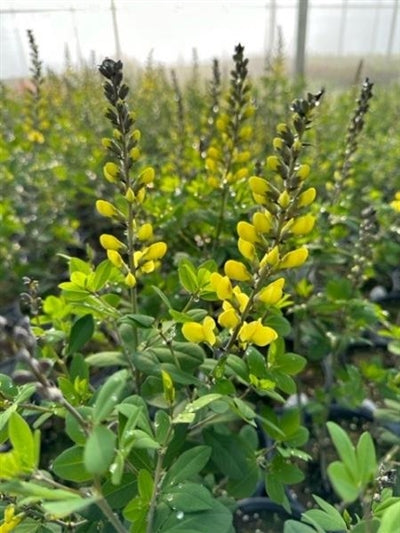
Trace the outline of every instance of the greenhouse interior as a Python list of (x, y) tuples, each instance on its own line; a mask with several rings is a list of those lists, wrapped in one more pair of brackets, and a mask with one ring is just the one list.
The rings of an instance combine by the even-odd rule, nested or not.
[(397, 533), (400, 519), (400, 1), (393, 0), (2, 0), (0, 4), (0, 533)]

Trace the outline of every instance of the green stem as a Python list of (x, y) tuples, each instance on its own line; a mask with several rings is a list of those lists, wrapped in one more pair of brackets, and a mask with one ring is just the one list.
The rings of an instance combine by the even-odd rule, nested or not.
[(164, 456), (167, 449), (161, 448), (158, 452), (157, 462), (154, 477), (152, 496), (151, 496), (147, 521), (146, 533), (153, 533), (153, 524), (159, 488), (162, 472)]
[(104, 497), (102, 493), (101, 486), (99, 479), (95, 479), (94, 484), (96, 491), (100, 498), (96, 503), (115, 530), (118, 533), (128, 533), (128, 531), (119, 520), (107, 501)]

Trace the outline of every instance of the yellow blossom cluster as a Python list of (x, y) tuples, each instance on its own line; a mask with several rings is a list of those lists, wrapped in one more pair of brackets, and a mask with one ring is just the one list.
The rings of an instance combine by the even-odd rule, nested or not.
[[(102, 138), (102, 144), (117, 162), (107, 161), (103, 168), (103, 173), (106, 180), (118, 186), (121, 193), (115, 203), (102, 199), (97, 200), (96, 209), (100, 215), (110, 219), (123, 227), (124, 242), (114, 235), (105, 233), (100, 236), (100, 244), (106, 250), (108, 260), (124, 274), (125, 283), (130, 289), (136, 286), (138, 275), (152, 273), (159, 265), (167, 250), (166, 242), (155, 240), (153, 227), (151, 223), (139, 223), (137, 216), (146, 197), (147, 190), (152, 187), (155, 177), (155, 170), (151, 167), (147, 167), (133, 177), (132, 167), (141, 157), (139, 146), (141, 135), (139, 129), (134, 129), (135, 119), (135, 113), (129, 111), (125, 100), (128, 90), (127, 86), (122, 83), (122, 77), (117, 70), (123, 67), (118, 63), (113, 62), (106, 68), (104, 76), (108, 79), (104, 84), (105, 94), (111, 105), (106, 114), (114, 126), (111, 138)], [(119, 94), (119, 99), (115, 99), (115, 94)]]
[[(281, 270), (301, 267), (308, 258), (308, 249), (304, 246), (293, 246), (292, 239), (305, 236), (313, 230), (316, 218), (307, 210), (316, 197), (316, 190), (312, 187), (304, 187), (310, 172), (310, 167), (297, 161), (302, 147), (301, 139), (310, 121), (311, 112), (318, 103), (319, 97), (309, 96), (311, 100), (294, 104), (293, 128), (279, 123), (273, 145), (276, 155), (269, 156), (266, 161), (267, 169), (275, 174), (268, 180), (260, 176), (251, 176), (248, 181), (257, 209), (252, 216), (251, 222), (241, 220), (237, 225), (238, 249), (243, 261), (230, 259), (224, 263), (224, 275), (214, 272), (210, 277), (210, 283), (218, 298), (222, 303), (222, 310), (217, 319), (220, 326), (230, 332), (229, 348), (236, 341), (243, 347), (251, 344), (265, 346), (277, 339), (278, 335), (274, 329), (264, 324), (261, 318), (248, 320), (256, 314), (258, 305), (275, 306), (282, 300), (285, 279), (278, 274)], [(190, 322), (185, 323), (182, 329), (183, 336), (191, 342), (206, 342), (211, 345), (217, 342), (215, 334), (216, 324), (213, 318), (207, 316), (202, 323)], [(208, 155), (214, 162), (208, 165), (212, 168), (218, 155), (215, 148), (209, 148)], [(240, 286), (243, 282), (248, 286), (245, 293)]]

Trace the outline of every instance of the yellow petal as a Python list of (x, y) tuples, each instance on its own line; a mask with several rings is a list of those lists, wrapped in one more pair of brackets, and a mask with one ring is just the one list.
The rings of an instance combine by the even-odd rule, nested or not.
[(124, 264), (124, 262), (121, 256), (118, 252), (118, 251), (113, 250), (109, 249), (107, 251), (107, 256), (109, 260), (112, 264), (118, 268), (122, 268)]
[(252, 218), (253, 224), (257, 232), (261, 233), (265, 233), (269, 232), (272, 226), (272, 215), (267, 211), (263, 211), (265, 212), (255, 212)]
[(254, 243), (258, 240), (258, 236), (255, 227), (251, 224), (247, 222), (243, 221), (242, 221), (237, 224), (237, 232), (240, 238), (241, 238), (249, 242)]
[(227, 276), (223, 276), (215, 272), (210, 275), (210, 282), (219, 299), (224, 300), (231, 298), (232, 294), (232, 286), (230, 280)]
[(153, 236), (153, 228), (151, 224), (149, 223), (145, 223), (139, 228), (137, 232), (137, 236), (139, 240), (144, 241), (151, 239)]
[(307, 234), (311, 232), (314, 226), (315, 222), (315, 217), (309, 214), (307, 215), (296, 218), (290, 228), (291, 233), (295, 235), (303, 235)]
[(231, 306), (231, 308), (224, 311), (219, 315), (218, 319), (218, 323), (223, 327), (227, 329), (232, 329), (236, 327), (239, 323), (240, 321), (239, 317), (233, 308)]
[(250, 261), (252, 261), (255, 259), (256, 253), (254, 245), (252, 243), (245, 240), (241, 238), (239, 238), (238, 243), (238, 248), (243, 257), (244, 257)]
[(165, 254), (167, 250), (167, 246), (165, 242), (160, 241), (153, 244), (148, 247), (146, 252), (143, 254), (146, 261), (153, 260), (157, 260), (162, 258)]
[(267, 264), (274, 266), (279, 262), (279, 250), (278, 246), (275, 246), (274, 248), (264, 255), (264, 256), (260, 263), (260, 267), (264, 267)]
[(116, 182), (118, 178), (119, 171), (119, 167), (114, 163), (112, 162), (108, 162), (104, 165), (103, 170), (103, 172), (106, 179), (110, 182)]
[(264, 288), (257, 294), (257, 299), (267, 304), (272, 305), (276, 304), (282, 297), (283, 287), (286, 280), (282, 277), (269, 284)]
[(298, 207), (304, 207), (310, 205), (314, 200), (316, 196), (316, 190), (314, 187), (310, 187), (310, 188), (301, 193), (298, 199), (297, 204)]
[(266, 194), (269, 189), (269, 187), (268, 182), (264, 179), (260, 177), (256, 176), (253, 176), (249, 178), (249, 184), (251, 191), (255, 194), (260, 195), (262, 196)]
[(252, 279), (250, 274), (244, 264), (238, 261), (232, 260), (228, 260), (225, 264), (224, 269), (225, 273), (230, 279), (238, 281), (248, 281)]
[(125, 284), (129, 287), (131, 288), (135, 286), (136, 284), (136, 279), (134, 275), (130, 272), (125, 276)]
[(100, 237), (100, 243), (103, 248), (107, 250), (119, 250), (125, 248), (126, 248), (125, 244), (120, 241), (115, 237), (113, 235), (107, 234), (102, 234)]
[(285, 255), (280, 262), (279, 266), (281, 269), (286, 268), (295, 268), (300, 266), (304, 264), (307, 259), (308, 255), (308, 249), (304, 247), (295, 250), (290, 252)]
[(182, 333), (185, 338), (190, 342), (199, 343), (204, 341), (204, 334), (203, 327), (201, 324), (194, 322), (185, 322), (182, 327)]
[(110, 218), (116, 215), (117, 215), (118, 211), (117, 210), (110, 202), (102, 200), (97, 200), (96, 203), (96, 208), (99, 214), (105, 217), (110, 217)]

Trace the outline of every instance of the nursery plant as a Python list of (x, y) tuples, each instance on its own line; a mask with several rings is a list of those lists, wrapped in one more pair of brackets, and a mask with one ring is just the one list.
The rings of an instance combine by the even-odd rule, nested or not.
[[(81, 245), (78, 258), (63, 247), (58, 251), (68, 268), (56, 294), (44, 295), (35, 279), (25, 278), (24, 301), (30, 313), (30, 323), (22, 322), (13, 328), (12, 347), (17, 364), (11, 376), (0, 373), (0, 505), (4, 513), (0, 531), (75, 532), (195, 533), (236, 531), (235, 512), (243, 499), (261, 492), (291, 513), (289, 487), (304, 481), (304, 464), (311, 458), (304, 448), (309, 438), (299, 398), (308, 359), (318, 358), (308, 340), (316, 330), (330, 341), (328, 357), (335, 348), (334, 383), (340, 382), (340, 330), (344, 319), (336, 311), (349, 304), (357, 332), (370, 323), (378, 324), (392, 340), (398, 327), (379, 306), (361, 300), (365, 273), (374, 261), (373, 249), (360, 272), (343, 267), (343, 278), (330, 277), (326, 259), (343, 233), (328, 230), (321, 235), (316, 228), (331, 224), (336, 208), (320, 188), (310, 153), (315, 138), (314, 121), (325, 91), (295, 99), (267, 144), (259, 135), (260, 121), (253, 119), (256, 110), (243, 47), (236, 46), (228, 89), (223, 91), (216, 61), (207, 101), (200, 101), (197, 77), (186, 93), (175, 76), (171, 93), (175, 93), (175, 121), (162, 120), (163, 129), (174, 133), (172, 146), (157, 136), (156, 120), (145, 122), (156, 111), (146, 92), (137, 92), (143, 107), (136, 105), (124, 76), (122, 62), (106, 58), (98, 68), (103, 81), (104, 124), (93, 126), (104, 158), (101, 180), (95, 178), (86, 198), (75, 198), (86, 211), (90, 199), (96, 224), (85, 226), (92, 242), (87, 255)], [(336, 505), (314, 494), (319, 509), (306, 510), (302, 521), (288, 520), (284, 533), (344, 531), (388, 533), (399, 518), (398, 485), (386, 479), (395, 464), (400, 443), (395, 439), (380, 458), (370, 433), (364, 432), (355, 443), (337, 424), (324, 420), (325, 436), (331, 440), (340, 460), (328, 462), (327, 475), (337, 495)], [(383, 418), (393, 416), (400, 400), (396, 371), (385, 369)], [(149, 64), (143, 80), (154, 94), (168, 83)], [(384, 224), (398, 211), (394, 193), (389, 206), (378, 213)], [(342, 194), (339, 185), (347, 186), (352, 151), (333, 194)], [(189, 100), (207, 120), (191, 120), (184, 107)], [(147, 131), (161, 145), (153, 161)], [(45, 150), (46, 135), (35, 129), (36, 141)], [(345, 396), (344, 389), (327, 391), (329, 398)], [(368, 224), (360, 227), (356, 244), (371, 228)], [(349, 381), (359, 375), (345, 366)], [(279, 70), (277, 83), (288, 89)], [(337, 327), (337, 338), (325, 333)], [(160, 90), (159, 97), (168, 99), (167, 92)]]

